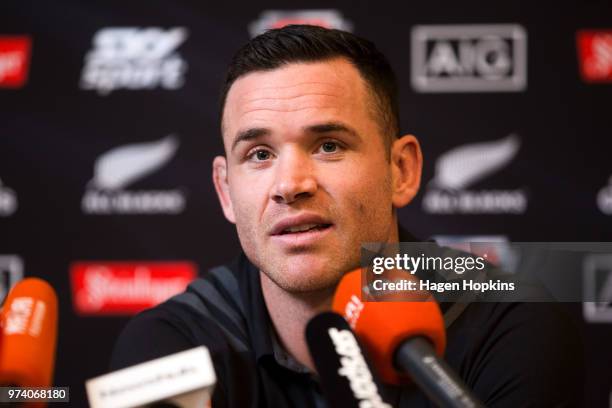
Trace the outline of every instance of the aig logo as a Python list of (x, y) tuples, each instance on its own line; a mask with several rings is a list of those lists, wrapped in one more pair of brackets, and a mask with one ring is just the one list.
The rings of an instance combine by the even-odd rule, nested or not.
[(412, 31), (412, 73), (411, 77), (413, 88), (419, 92), (516, 92), (525, 90), (527, 83), (527, 37), (525, 29), (519, 25), (458, 25), (456, 26), (415, 26)]

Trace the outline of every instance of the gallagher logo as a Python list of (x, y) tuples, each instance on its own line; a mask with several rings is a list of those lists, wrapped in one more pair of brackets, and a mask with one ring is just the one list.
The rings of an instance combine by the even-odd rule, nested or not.
[(465, 25), (445, 26), (417, 26), (412, 29), (412, 64), (411, 83), (417, 92), (516, 92), (525, 90), (527, 83), (527, 33), (521, 25)]
[(612, 82), (612, 30), (601, 31), (591, 30), (584, 30), (577, 33), (577, 41), (578, 57), (581, 77), (586, 82)]
[(153, 173), (163, 166), (173, 158), (179, 146), (178, 138), (172, 134), (162, 139), (152, 142), (125, 145), (114, 148), (104, 153), (96, 159), (94, 167), (94, 176), (89, 182), (81, 204), (84, 213), (97, 215), (106, 214), (177, 214), (183, 211), (186, 200), (184, 192), (177, 190), (132, 191), (124, 190), (127, 186)]
[(281, 28), (287, 25), (295, 24), (312, 25), (333, 29), (337, 29), (351, 32), (353, 24), (346, 20), (338, 10), (328, 9), (320, 10), (297, 10), (291, 11), (273, 10), (269, 10), (262, 12), (259, 18), (249, 25), (249, 32), (252, 37), (259, 35), (270, 29)]
[(184, 77), (187, 70), (187, 63), (176, 50), (186, 39), (188, 35), (187, 29), (183, 27), (175, 27), (167, 30), (157, 27), (140, 28), (136, 27), (109, 27), (98, 30), (93, 39), (93, 48), (85, 57), (85, 64), (82, 72), (80, 88), (87, 90), (97, 90), (100, 95), (107, 95), (114, 91), (120, 89), (138, 90), (160, 88), (168, 90), (175, 90), (181, 88), (184, 83)]
[(71, 265), (71, 279), (74, 310), (80, 315), (133, 315), (145, 309), (152, 307), (185, 290), (187, 286), (197, 275), (197, 268), (190, 262), (100, 262), (76, 262)]
[(511, 162), (517, 154), (520, 147), (520, 140), (518, 136), (512, 134), (502, 139), (489, 142), (477, 143), (461, 146), (450, 150), (440, 156), (435, 164), (435, 176), (429, 183), (422, 203), (424, 211), (431, 214), (521, 214), (526, 211), (527, 203), (527, 194), (522, 190), (468, 190), (468, 187), (478, 182), (489, 175), (496, 172)]
[(0, 88), (21, 88), (26, 84), (28, 75), (30, 55), (31, 51), (31, 38), (28, 36), (0, 36)]

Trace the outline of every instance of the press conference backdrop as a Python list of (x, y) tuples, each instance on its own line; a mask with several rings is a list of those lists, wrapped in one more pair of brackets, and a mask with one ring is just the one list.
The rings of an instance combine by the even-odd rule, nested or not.
[[(610, 241), (612, 237), (612, 162), (610, 156), (612, 89), (612, 7), (608, 1), (583, 1), (570, 5), (520, 1), (417, 2), (367, 1), (321, 2), (224, 2), (213, 5), (194, 1), (3, 1), (0, 7), (0, 262), (2, 292), (23, 276), (40, 276), (55, 286), (60, 298), (60, 328), (55, 384), (70, 387), (73, 405), (85, 405), (84, 380), (105, 372), (114, 340), (129, 316), (182, 290), (199, 272), (230, 259), (240, 250), (234, 229), (223, 217), (211, 184), (211, 160), (222, 151), (218, 119), (218, 96), (225, 69), (234, 51), (254, 34), (289, 23), (308, 23), (347, 29), (372, 40), (387, 54), (400, 79), (402, 132), (418, 135), (425, 157), (422, 190), (412, 204), (399, 212), (402, 224), (419, 237), (487, 236), (491, 239), (519, 241)], [(612, 388), (612, 261), (604, 259), (596, 275), (583, 271), (583, 284), (603, 294), (599, 304), (566, 304), (584, 334), (587, 372), (584, 406), (609, 407)]]

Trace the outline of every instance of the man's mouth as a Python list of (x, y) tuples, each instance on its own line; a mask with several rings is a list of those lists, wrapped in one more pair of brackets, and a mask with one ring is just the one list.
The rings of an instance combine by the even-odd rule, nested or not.
[(291, 234), (302, 233), (315, 230), (323, 230), (329, 228), (332, 224), (305, 224), (303, 225), (299, 225), (286, 228), (281, 231), (279, 235)]

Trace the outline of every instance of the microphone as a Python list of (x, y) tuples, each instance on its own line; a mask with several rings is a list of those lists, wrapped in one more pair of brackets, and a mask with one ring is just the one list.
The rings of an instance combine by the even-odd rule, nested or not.
[(371, 369), (354, 334), (343, 317), (336, 313), (326, 312), (316, 316), (307, 324), (305, 333), (309, 351), (317, 370), (322, 388), (330, 407), (367, 408), (391, 408), (391, 406), (383, 401)]
[(408, 302), (362, 302), (360, 298), (362, 285), (361, 270), (356, 270), (345, 275), (338, 286), (333, 302), (333, 310), (343, 315), (368, 350), (384, 381), (395, 384), (401, 384), (411, 378), (438, 406), (453, 408), (484, 407), (451, 368), (441, 359), (446, 345), (446, 337), (442, 315), (437, 304), (434, 300)]
[(208, 349), (203, 346), (176, 353), (112, 372), (86, 381), (86, 389), (89, 402), (91, 408), (110, 408), (155, 407), (198, 408), (210, 406), (210, 399), (217, 379)]
[[(52, 385), (57, 335), (58, 303), (54, 289), (42, 279), (31, 277), (19, 281), (8, 294), (0, 315), (0, 322), (2, 334), (2, 346), (0, 350), (0, 385), (5, 386), (34, 387), (48, 387)], [(47, 404), (40, 404), (36, 406), (43, 406)]]

